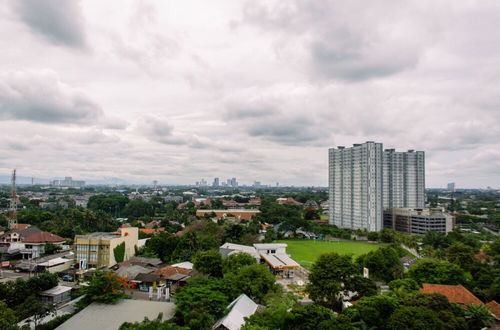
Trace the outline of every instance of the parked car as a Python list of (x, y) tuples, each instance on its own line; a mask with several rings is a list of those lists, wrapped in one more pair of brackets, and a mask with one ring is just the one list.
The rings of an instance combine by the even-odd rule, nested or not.
[(63, 277), (62, 275), (62, 280), (68, 282), (73, 282), (74, 278), (73, 280), (73, 276), (69, 275), (64, 275)]

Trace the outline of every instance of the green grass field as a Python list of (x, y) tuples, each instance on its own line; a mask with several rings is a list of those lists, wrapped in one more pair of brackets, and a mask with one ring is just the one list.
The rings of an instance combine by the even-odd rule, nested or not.
[(341, 254), (352, 254), (354, 258), (358, 256), (377, 249), (382, 245), (374, 244), (370, 244), (362, 242), (340, 241), (328, 241), (306, 240), (278, 240), (277, 243), (285, 243), (288, 245), (287, 249), (287, 253), (290, 254), (293, 259), (304, 267), (309, 268), (320, 255), (325, 253), (334, 252)]

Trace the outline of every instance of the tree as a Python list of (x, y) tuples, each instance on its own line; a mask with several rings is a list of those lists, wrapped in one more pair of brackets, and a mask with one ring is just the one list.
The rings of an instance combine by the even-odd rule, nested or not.
[(360, 300), (353, 306), (344, 311), (344, 315), (350, 319), (353, 324), (359, 328), (384, 328), (387, 321), (392, 314), (399, 306), (398, 299), (386, 296), (372, 296), (370, 297), (365, 297)]
[(18, 306), (18, 310), (22, 311), (23, 318), (30, 316), (35, 328), (36, 328), (41, 320), (47, 316), (54, 314), (56, 310), (54, 304), (43, 303), (34, 295), (32, 295), (26, 299), (24, 303)]
[(223, 274), (238, 272), (242, 267), (249, 265), (253, 265), (257, 263), (256, 259), (252, 255), (242, 252), (229, 255), (226, 259), (223, 260)]
[(360, 256), (355, 260), (360, 267), (365, 267), (369, 269), (371, 277), (386, 281), (390, 281), (397, 278), (402, 278), (403, 270), (397, 251), (391, 247), (384, 247)]
[(368, 240), (371, 241), (377, 241), (379, 238), (379, 233), (377, 232), (368, 232), (367, 237)]
[(216, 277), (222, 277), (222, 259), (221, 255), (218, 251), (212, 250), (207, 251), (200, 251), (196, 253), (193, 259), (194, 268), (201, 273)]
[(414, 279), (410, 278), (407, 278), (403, 279), (397, 279), (392, 281), (388, 283), (389, 289), (394, 290), (400, 288), (404, 288), (407, 292), (418, 291), (420, 287), (419, 285)]
[(127, 217), (136, 219), (145, 216), (154, 216), (154, 209), (151, 204), (148, 203), (142, 200), (138, 199), (139, 200), (133, 200), (127, 203), (125, 207), (124, 211)]
[(330, 307), (334, 307), (338, 305), (339, 299), (339, 294), (348, 289), (342, 287), (343, 283), (347, 283), (351, 276), (355, 274), (356, 268), (352, 263), (351, 256), (347, 255), (340, 255), (336, 253), (328, 253), (320, 256), (312, 267), (309, 276), (309, 283), (306, 288), (306, 290), (309, 294), (310, 298), (317, 303)]
[(309, 305), (301, 306), (293, 308), (286, 316), (285, 321), (284, 328), (287, 329), (315, 330), (318, 329), (320, 324), (325, 321), (330, 321), (335, 318), (334, 314), (332, 310), (319, 305), (311, 304)]
[(128, 286), (124, 279), (111, 272), (99, 271), (95, 271), (89, 284), (83, 291), (86, 295), (85, 299), (89, 302), (99, 302), (107, 304), (112, 304), (126, 297), (125, 290)]
[(379, 235), (382, 242), (389, 243), (395, 242), (397, 237), (397, 234), (395, 230), (389, 228), (385, 228), (381, 230)]
[(13, 309), (8, 308), (6, 304), (2, 301), (0, 301), (0, 329), (10, 330), (14, 330), (17, 329), (16, 322), (17, 324), (17, 318), (15, 313)]
[(276, 231), (272, 228), (267, 228), (266, 231), (264, 238), (264, 242), (266, 243), (270, 243), (277, 239), (278, 238), (277, 235)]
[(363, 297), (372, 296), (377, 295), (378, 291), (376, 283), (372, 280), (358, 275), (354, 275), (348, 282), (348, 286), (351, 291), (357, 292), (356, 299)]
[(420, 284), (424, 283), (441, 284), (448, 284), (453, 285), (465, 283), (466, 280), (464, 271), (458, 266), (447, 261), (433, 260), (420, 260), (418, 263), (410, 267), (408, 274), (409, 277), (412, 278)]
[(445, 233), (434, 231), (427, 231), (424, 236), (423, 240), (423, 244), (426, 245), (431, 246), (435, 249), (440, 249), (448, 247), (450, 243), (449, 239), (447, 238)]
[(146, 246), (145, 244), (146, 249), (150, 250), (164, 262), (170, 262), (173, 252), (176, 248), (179, 242), (179, 238), (172, 234), (165, 232), (159, 232), (152, 237), (146, 241)]
[(464, 312), (465, 318), (466, 316), (467, 323), (470, 329), (481, 329), (490, 326), (493, 321), (493, 316), (492, 318), (491, 312), (486, 306), (482, 305), (478, 305), (468, 304)]
[(180, 261), (191, 260), (191, 259), (197, 251), (201, 249), (200, 244), (199, 235), (193, 231), (189, 231), (181, 237), (175, 249), (172, 253), (171, 259)]
[(420, 307), (425, 307), (431, 310), (436, 311), (446, 311), (451, 312), (453, 311), (453, 307), (445, 296), (440, 294), (435, 293), (431, 294), (421, 293), (415, 293), (406, 297), (402, 303), (407, 306)]
[(469, 270), (471, 265), (473, 265), (475, 261), (473, 248), (460, 242), (455, 242), (446, 249), (446, 257), (449, 262), (456, 264), (463, 269)]
[(188, 285), (177, 290), (174, 295), (176, 300), (176, 315), (183, 325), (187, 326), (191, 329), (203, 329), (210, 328), (216, 320), (223, 315), (225, 309), (229, 302), (227, 296), (220, 291), (214, 289), (207, 285), (193, 285), (188, 282)]
[(113, 249), (113, 252), (116, 263), (119, 263), (124, 261), (125, 251), (125, 242), (123, 242), (119, 244)]
[(424, 307), (420, 307), (402, 306), (393, 313), (389, 319), (387, 325), (388, 329), (398, 330), (402, 329), (429, 330), (445, 329), (445, 325), (432, 310)]
[(50, 243), (46, 243), (44, 247), (44, 253), (47, 254), (53, 254), (58, 252), (63, 249), (62, 248), (62, 247), (49, 242)]
[(240, 292), (244, 293), (257, 303), (263, 303), (265, 295), (272, 291), (276, 290), (277, 286), (275, 278), (269, 271), (268, 266), (257, 264), (244, 266), (235, 273), (228, 273), (225, 278)]

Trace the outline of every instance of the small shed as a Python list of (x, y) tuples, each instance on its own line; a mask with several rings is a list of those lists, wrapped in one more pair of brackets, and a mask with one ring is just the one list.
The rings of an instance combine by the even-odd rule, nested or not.
[(155, 284), (160, 285), (164, 284), (164, 281), (160, 275), (148, 273), (149, 274), (141, 273), (143, 274), (138, 274), (133, 280), (132, 282), (138, 283), (140, 292), (141, 291), (149, 291), (149, 287), (155, 286), (153, 285)]
[(72, 289), (73, 288), (69, 287), (59, 285), (57, 286), (39, 293), (41, 297), (42, 302), (46, 303), (55, 304), (65, 302), (70, 300), (70, 293)]

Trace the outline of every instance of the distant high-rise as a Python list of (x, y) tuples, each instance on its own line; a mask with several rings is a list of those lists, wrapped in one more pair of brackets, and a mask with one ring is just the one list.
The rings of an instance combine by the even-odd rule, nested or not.
[(51, 182), (52, 186), (59, 187), (65, 187), (76, 188), (80, 188), (85, 186), (85, 181), (77, 180), (73, 180), (72, 177), (65, 177), (65, 179), (63, 180), (54, 180)]
[(350, 148), (341, 147), (329, 149), (329, 222), (342, 228), (359, 229), (366, 229), (370, 231), (380, 231), (383, 227), (383, 208), (424, 208), (425, 178), (425, 153), (420, 151), (397, 152), (393, 149), (383, 150), (382, 144), (370, 141), (362, 144), (355, 144)]
[(214, 178), (213, 185), (213, 187), (219, 187), (219, 178), (215, 177), (217, 178)]
[(451, 182), (453, 183), (448, 183), (447, 186), (447, 190), (453, 192), (455, 192), (455, 182)]

